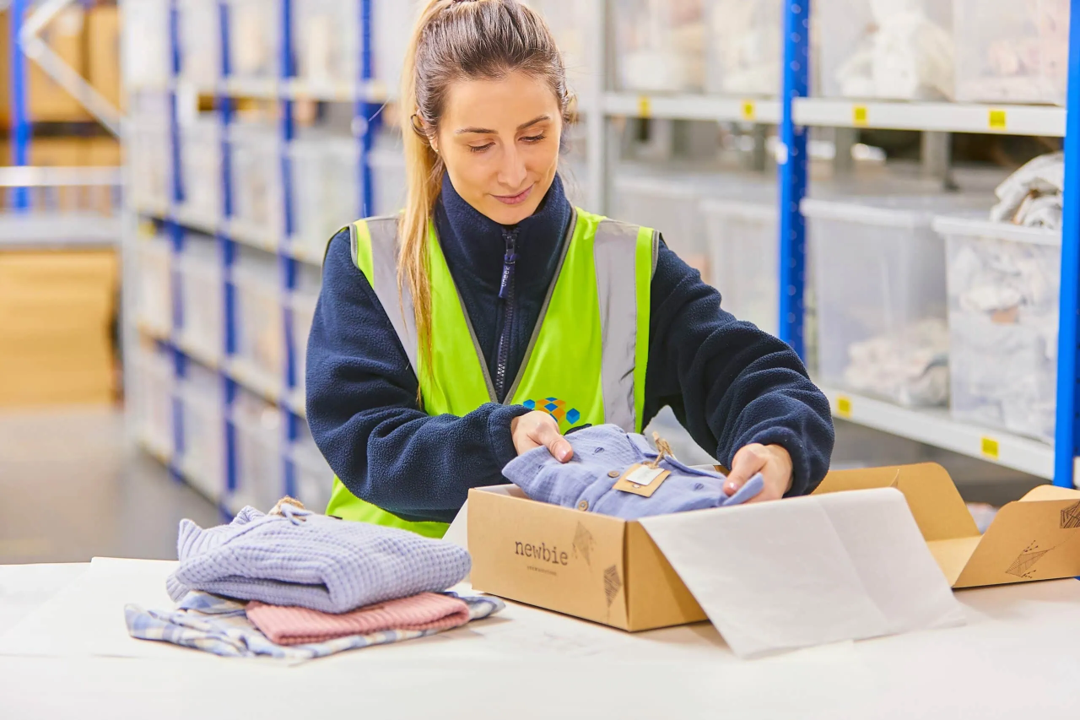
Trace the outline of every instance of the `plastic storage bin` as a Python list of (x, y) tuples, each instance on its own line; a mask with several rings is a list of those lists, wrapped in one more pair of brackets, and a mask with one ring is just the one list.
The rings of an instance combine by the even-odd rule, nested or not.
[(393, 0), (389, 2), (374, 2), (372, 9), (372, 65), (373, 77), (391, 96), (399, 93), (403, 63), (412, 29), (421, 10), (427, 4), (426, 0)]
[(121, 57), (123, 61), (122, 70), (125, 87), (129, 91), (144, 87), (163, 88), (168, 81), (170, 72), (169, 61), (169, 8), (167, 0), (140, 0), (135, 2), (126, 2), (123, 9), (125, 26), (132, 28), (138, 28), (138, 32), (126, 32), (121, 35)]
[(221, 381), (217, 373), (189, 362), (185, 379), (181, 382), (179, 393), (182, 409), (184, 448), (179, 461), (181, 471), (189, 483), (205, 496), (216, 502), (223, 496), (225, 489), (225, 428)]
[(951, 99), (954, 94), (953, 21), (950, 3), (931, 0), (818, 0), (813, 7), (822, 40), (820, 44), (822, 94), (827, 97), (877, 98), (905, 100)]
[(138, 304), (137, 313), (138, 321), (156, 335), (166, 337), (170, 335), (173, 321), (173, 288), (171, 266), (171, 248), (169, 242), (163, 237), (142, 238), (137, 245), (138, 279)]
[(221, 213), (220, 187), (222, 179), (221, 126), (215, 118), (201, 118), (192, 123), (181, 127), (179, 135), (182, 178), (182, 199), (178, 207), (185, 215), (196, 217), (207, 224), (213, 224)]
[(393, 215), (401, 212), (405, 205), (406, 187), (406, 173), (403, 153), (400, 147), (381, 147), (370, 152), (369, 159), (374, 183), (373, 194), (373, 215)]
[(280, 146), (277, 133), (273, 128), (242, 123), (230, 126), (230, 134), (233, 192), (233, 218), (234, 228), (245, 234), (258, 237), (264, 241), (279, 237), (284, 229), (283, 195), (281, 179), (282, 168)]
[(1056, 381), (1061, 241), (1061, 231), (1021, 227), (1007, 224), (938, 217), (933, 227), (946, 238), (947, 246), (951, 399), (952, 415), (959, 420), (983, 424), (1052, 442), (1055, 429)]
[(179, 279), (183, 303), (182, 324), (179, 334), (181, 344), (203, 358), (217, 358), (221, 356), (224, 348), (224, 315), (225, 309), (222, 265), (215, 255), (216, 246), (210, 238), (195, 242), (190, 238), (178, 260)]
[[(219, 12), (217, 0), (178, 0), (179, 23), (180, 79), (201, 88), (212, 88), (220, 78), (222, 69)], [(128, 27), (139, 28), (138, 32), (125, 32), (124, 36), (139, 34), (143, 31), (140, 26), (132, 24)], [(160, 48), (161, 52), (167, 52), (168, 43), (164, 42)]]
[(804, 200), (816, 296), (819, 375), (824, 384), (887, 399), (905, 405), (944, 405), (948, 397), (948, 329), (947, 324), (944, 240), (930, 228), (935, 214), (986, 201), (944, 197), (894, 197), (851, 200)]
[(704, 238), (704, 223), (700, 208), (703, 178), (684, 175), (666, 175), (660, 174), (638, 175), (631, 172), (617, 173), (614, 184), (615, 191), (613, 216), (622, 221), (653, 228), (661, 233), (667, 246), (708, 279), (709, 272), (706, 244)]
[(621, 90), (666, 92), (699, 91), (703, 88), (705, 72), (704, 44), (706, 32), (702, 0), (614, 0), (611, 16), (614, 20), (617, 87)]
[(752, 322), (763, 330), (775, 335), (778, 331), (779, 297), (778, 273), (779, 261), (778, 207), (775, 201), (719, 200), (704, 200), (701, 205), (709, 254), (709, 269), (712, 282), (722, 295), (722, 307), (740, 320)]
[(1066, 0), (1026, 0), (1022, 3), (1002, 0), (953, 0), (957, 64), (957, 99), (961, 101), (1019, 103), (1065, 103), (1067, 82), (1070, 2)]
[(237, 483), (234, 491), (228, 494), (227, 506), (235, 513), (247, 504), (267, 513), (285, 493), (283, 446), (282, 439), (281, 414), (278, 409), (246, 391), (241, 391), (233, 405), (230, 418), (235, 431)]
[(359, 44), (360, 10), (358, 0), (303, 0), (292, 5), (295, 15), (295, 36), (298, 48), (296, 57), (298, 78), (314, 88), (356, 84), (360, 78), (359, 62), (360, 58)]
[[(232, 77), (247, 80), (275, 81), (280, 76), (280, 27), (281, 15), (280, 0), (225, 0), (229, 17), (229, 47)], [(293, 6), (305, 4), (311, 0), (301, 0)]]
[(233, 271), (233, 283), (235, 287), (236, 313), (236, 360), (264, 386), (278, 388), (282, 385), (284, 376), (284, 360), (285, 346), (283, 310), (280, 297), (280, 288), (275, 267), (270, 263), (265, 265), (250, 263), (237, 266)]
[(780, 93), (783, 51), (782, 40), (783, 4), (774, 0), (705, 0), (708, 29), (706, 48), (708, 70), (705, 74), (705, 91), (716, 94), (737, 95), (776, 96)]
[(130, 187), (134, 204), (138, 208), (163, 213), (169, 204), (171, 193), (168, 127), (162, 124), (136, 121), (129, 126), (130, 152), (132, 172), (132, 181)]
[(288, 301), (292, 311), (292, 341), (296, 362), (296, 387), (301, 397), (304, 397), (305, 389), (307, 346), (318, 298), (317, 294), (311, 294), (297, 292), (290, 296)]
[(529, 3), (532, 8), (539, 11), (552, 32), (562, 56), (569, 83), (579, 94), (585, 90), (584, 86), (590, 74), (595, 70), (589, 63), (590, 39), (590, 3), (579, 0), (534, 0)]
[(299, 431), (300, 435), (293, 447), (292, 457), (296, 470), (296, 491), (299, 499), (306, 508), (318, 513), (324, 513), (328, 505), (333, 485), (334, 474), (319, 451), (306, 424), (302, 424)]
[(321, 260), (329, 240), (339, 230), (360, 217), (361, 192), (359, 186), (358, 149), (355, 140), (343, 138), (312, 138), (295, 141), (290, 147), (293, 199), (294, 234), (292, 240), (293, 247), (302, 251), (304, 255)]
[(137, 426), (140, 430), (142, 441), (156, 453), (168, 457), (172, 455), (174, 447), (173, 416), (173, 398), (174, 376), (171, 358), (166, 352), (142, 346), (133, 358), (134, 380), (133, 397), (136, 410)]
[(662, 234), (666, 245), (690, 265), (700, 271), (707, 282), (712, 282), (705, 218), (702, 209), (702, 202), (711, 199), (733, 199), (762, 202), (762, 198), (774, 195), (774, 184), (751, 175), (698, 171), (683, 172), (664, 169), (628, 166), (618, 169), (614, 182), (613, 216), (623, 221), (653, 228)]

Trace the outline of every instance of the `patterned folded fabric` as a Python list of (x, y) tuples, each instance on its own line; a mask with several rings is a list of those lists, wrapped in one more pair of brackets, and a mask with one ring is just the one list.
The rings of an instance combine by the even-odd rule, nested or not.
[(423, 537), (404, 530), (331, 518), (285, 504), (282, 508), (283, 515), (267, 515), (246, 506), (230, 524), (204, 530), (188, 519), (181, 522), (178, 541), (179, 566), (166, 585), (172, 599), (178, 601), (192, 589), (243, 600), (257, 600), (273, 605), (303, 607), (330, 613), (344, 613), (356, 608), (421, 593), (442, 591), (465, 579), (471, 567), (469, 552), (451, 543)]
[[(287, 646), (274, 643), (246, 617), (243, 603), (200, 592), (192, 592), (183, 598), (178, 609), (170, 611), (147, 610), (135, 605), (125, 606), (125, 617), (129, 635), (137, 639), (165, 642), (228, 657), (268, 657), (290, 662), (301, 662), (345, 651), (405, 641), (440, 633), (442, 629), (416, 630), (388, 630), (361, 635), (351, 635), (317, 643)], [(468, 621), (483, 619), (501, 611), (505, 606), (501, 600), (491, 597), (470, 597), (447, 593), (449, 597), (458, 599), (468, 607)]]
[(253, 601), (245, 608), (247, 618), (273, 642), (282, 645), (292, 645), (316, 643), (350, 635), (363, 635), (390, 630), (413, 631), (447, 630), (470, 622), (469, 605), (455, 597), (433, 593), (422, 593), (417, 595), (357, 609), (343, 614), (330, 614), (304, 608), (275, 606)]

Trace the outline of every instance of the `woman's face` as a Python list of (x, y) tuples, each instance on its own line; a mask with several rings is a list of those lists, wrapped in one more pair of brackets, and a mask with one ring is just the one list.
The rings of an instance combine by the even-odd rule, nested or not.
[(545, 196), (556, 174), (562, 127), (561, 110), (553, 92), (544, 81), (522, 72), (514, 72), (501, 80), (458, 80), (449, 89), (438, 133), (432, 143), (442, 158), (455, 190), (474, 208), (497, 223), (512, 226), (533, 214)]

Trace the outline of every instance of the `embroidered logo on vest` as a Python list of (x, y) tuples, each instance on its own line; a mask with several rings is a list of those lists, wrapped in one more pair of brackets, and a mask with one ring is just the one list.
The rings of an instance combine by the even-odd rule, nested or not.
[(540, 410), (548, 413), (558, 421), (562, 430), (574, 427), (581, 419), (581, 414), (577, 409), (571, 408), (568, 409), (566, 402), (557, 398), (549, 397), (540, 401), (536, 401), (531, 399), (525, 401), (522, 405), (530, 410)]

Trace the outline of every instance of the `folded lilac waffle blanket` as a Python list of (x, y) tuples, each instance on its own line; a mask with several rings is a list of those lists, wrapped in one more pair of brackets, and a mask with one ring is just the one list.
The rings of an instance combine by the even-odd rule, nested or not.
[(192, 589), (243, 600), (256, 600), (273, 605), (304, 607), (328, 613), (344, 613), (363, 606), (427, 592), (440, 592), (463, 580), (471, 569), (471, 558), (466, 550), (448, 542), (426, 538), (404, 530), (325, 517), (290, 505), (282, 505), (283, 515), (267, 515), (251, 507), (244, 507), (231, 524), (205, 529), (186, 519), (180, 523), (178, 542), (179, 568), (167, 579), (167, 590), (176, 602)]

